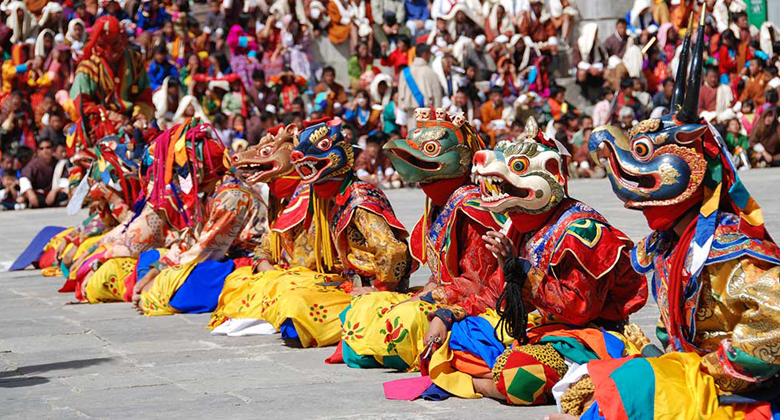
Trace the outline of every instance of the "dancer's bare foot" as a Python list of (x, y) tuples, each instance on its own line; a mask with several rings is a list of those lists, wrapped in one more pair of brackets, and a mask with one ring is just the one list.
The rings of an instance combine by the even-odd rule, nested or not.
[(472, 377), (472, 381), (476, 392), (486, 397), (492, 398), (498, 400), (503, 401), (507, 400), (505, 396), (499, 392), (492, 377), (488, 378), (489, 377)]
[(66, 252), (62, 255), (60, 260), (61, 260), (65, 267), (70, 267), (73, 262), (73, 258), (75, 254), (77, 249), (73, 246), (71, 249)]

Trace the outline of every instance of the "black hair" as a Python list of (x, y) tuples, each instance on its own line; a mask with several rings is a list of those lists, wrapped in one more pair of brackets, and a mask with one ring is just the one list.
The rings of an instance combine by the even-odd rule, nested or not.
[(663, 84), (664, 86), (671, 83), (672, 84), (676, 83), (672, 77), (668, 77), (663, 80)]
[(421, 43), (416, 46), (416, 54), (418, 57), (429, 52), (430, 52), (430, 46), (426, 43)]
[(773, 76), (777, 76), (778, 74), (778, 69), (776, 66), (772, 65), (769, 65), (765, 67), (764, 70), (765, 71), (769, 73)]
[(628, 26), (628, 24), (627, 20), (623, 18), (619, 18), (616, 23), (616, 26), (620, 24), (622, 24)]
[(746, 99), (746, 100), (742, 102), (743, 107), (744, 106), (747, 105), (751, 107), (754, 111), (755, 109), (755, 105), (753, 100), (751, 99)]
[(766, 91), (764, 95), (766, 103), (772, 104), (776, 104), (780, 98), (778, 98), (778, 93), (776, 89), (771, 89)]
[(622, 90), (634, 86), (634, 79), (630, 77), (625, 77), (627, 78), (622, 79), (620, 83), (620, 89)]
[(496, 326), (497, 335), (503, 342), (504, 330), (521, 344), (527, 343), (527, 335), (528, 313), (524, 304), (525, 303), (522, 291), (526, 282), (531, 265), (527, 260), (518, 258), (510, 257), (505, 262), (502, 268), (505, 282), (504, 288), (497, 300), (496, 305), (496, 311), (500, 319)]
[(261, 80), (265, 81), (265, 74), (263, 70), (261, 69), (254, 69), (252, 73), (252, 79), (255, 80)]
[(562, 92), (564, 92), (567, 90), (563, 87), (558, 85), (551, 85), (549, 89), (549, 93), (551, 98), (553, 98)]
[(166, 56), (166, 58), (168, 54), (167, 47), (163, 44), (161, 44), (154, 48), (154, 54), (162, 54)]
[(322, 73), (323, 76), (327, 73), (329, 72), (335, 75), (336, 73), (334, 67), (330, 66), (327, 66), (323, 68)]
[(411, 46), (411, 41), (410, 37), (405, 34), (401, 34), (396, 37), (397, 42), (404, 42), (407, 46)]

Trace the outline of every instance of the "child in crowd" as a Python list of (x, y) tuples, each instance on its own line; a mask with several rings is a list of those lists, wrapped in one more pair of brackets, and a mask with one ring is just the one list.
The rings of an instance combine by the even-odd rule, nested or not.
[[(361, 180), (387, 189), (392, 188), (400, 188), (402, 184), (399, 176), (394, 169), (388, 157), (383, 153), (382, 148), (385, 142), (385, 137), (382, 135), (368, 137), (366, 140), (365, 150), (359, 155), (355, 162), (355, 170), (358, 177)], [(400, 137), (399, 133), (394, 133), (390, 136), (395, 139)]]

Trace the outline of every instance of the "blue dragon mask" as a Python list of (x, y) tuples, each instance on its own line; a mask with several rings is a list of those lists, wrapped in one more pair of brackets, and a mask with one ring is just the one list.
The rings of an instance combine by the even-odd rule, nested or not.
[(632, 127), (627, 137), (618, 127), (602, 126), (594, 130), (589, 139), (589, 149), (593, 158), (604, 166), (616, 195), (629, 208), (641, 209), (650, 207), (669, 206), (684, 202), (696, 194), (705, 180), (708, 162), (705, 156), (705, 149), (713, 147), (714, 142), (708, 126), (702, 122), (698, 115), (698, 101), (701, 84), (704, 41), (703, 23), (700, 24), (694, 49), (690, 76), (685, 83), (691, 41), (690, 28), (684, 42), (669, 114), (657, 119), (647, 119)]
[(294, 136), (294, 149), (291, 155), (291, 160), (303, 183), (312, 184), (347, 174), (352, 169), (354, 162), (354, 150), (351, 144), (346, 141), (342, 129), (342, 123), (340, 118), (323, 123), (316, 124), (305, 129), (299, 134)]

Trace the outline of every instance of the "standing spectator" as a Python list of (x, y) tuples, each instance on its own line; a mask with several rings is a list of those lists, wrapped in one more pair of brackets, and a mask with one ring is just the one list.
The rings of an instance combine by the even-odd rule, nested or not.
[[(413, 110), (422, 107), (440, 107), (442, 103), (443, 91), (437, 75), (429, 65), (429, 61), (432, 55), (427, 44), (419, 44), (416, 48), (416, 52), (417, 56), (414, 60), (411, 65), (402, 70), (399, 82), (398, 95), (401, 109), (405, 111), (408, 116), (413, 117)], [(408, 118), (409, 129), (411, 129), (416, 126), (416, 122), (414, 118)]]
[[(30, 208), (45, 207), (49, 198), (48, 194), (52, 189), (52, 181), (57, 161), (54, 157), (54, 145), (50, 140), (43, 139), (38, 146), (38, 156), (32, 159), (21, 171), (20, 186), (20, 192)], [(51, 205), (61, 202), (68, 197), (66, 196), (52, 197)]]
[(615, 32), (604, 40), (603, 45), (607, 52), (611, 56), (615, 56), (622, 58), (625, 52), (627, 44), (627, 20), (620, 18), (615, 25)]

